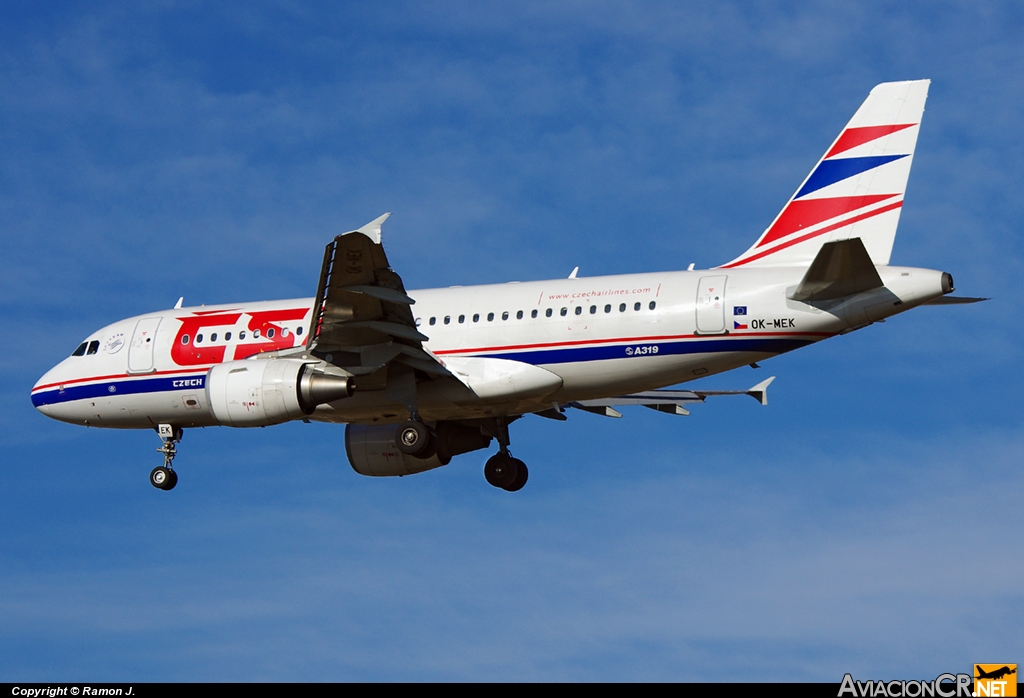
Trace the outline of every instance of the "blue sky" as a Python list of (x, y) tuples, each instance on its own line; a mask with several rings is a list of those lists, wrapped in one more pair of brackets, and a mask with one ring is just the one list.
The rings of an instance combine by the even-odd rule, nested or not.
[[(1024, 661), (1024, 537), (1019, 319), (1024, 177), (1024, 13), (1016, 3), (657, 3), (220, 3), (163, 3), (139, 9), (134, 3), (6, 4), (0, 12), (0, 306), (9, 339), (0, 372), (0, 678), (7, 680), (838, 680), (848, 671), (860, 678), (927, 678), (982, 662)], [(216, 303), (313, 295), (324, 243), (390, 210), (384, 232), (389, 258), (410, 288), (562, 277), (579, 264), (581, 276), (716, 265), (731, 259), (757, 238), (876, 82), (927, 77), (933, 80), (892, 263), (949, 270), (962, 294), (994, 297), (982, 306), (922, 309), (704, 384), (741, 389), (777, 374), (766, 409), (747, 399), (710, 401), (685, 419), (634, 409), (618, 422), (580, 413), (561, 424), (529, 416), (513, 425), (513, 451), (531, 465), (530, 484), (514, 497), (485, 485), (482, 452), (459, 457), (445, 469), (403, 479), (362, 479), (346, 463), (340, 426), (291, 424), (263, 430), (190, 430), (179, 448), (180, 485), (168, 496), (147, 484), (159, 441), (153, 433), (88, 430), (47, 420), (30, 407), (31, 384), (98, 326), (174, 303)]]

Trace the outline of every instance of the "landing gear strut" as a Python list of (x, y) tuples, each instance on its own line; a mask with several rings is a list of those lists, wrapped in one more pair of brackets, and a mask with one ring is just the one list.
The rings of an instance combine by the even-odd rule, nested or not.
[(527, 482), (529, 474), (526, 464), (521, 460), (513, 457), (508, 448), (509, 444), (508, 423), (505, 419), (498, 419), (496, 425), (495, 434), (492, 434), (498, 439), (500, 451), (485, 462), (484, 475), (487, 482), (493, 486), (512, 492), (520, 490)]
[(164, 465), (154, 468), (150, 474), (150, 483), (158, 489), (167, 490), (173, 489), (177, 483), (178, 477), (172, 466), (172, 462), (176, 455), (176, 443), (180, 441), (183, 433), (181, 428), (167, 424), (160, 424), (157, 430), (163, 442), (162, 446), (156, 450), (164, 455)]

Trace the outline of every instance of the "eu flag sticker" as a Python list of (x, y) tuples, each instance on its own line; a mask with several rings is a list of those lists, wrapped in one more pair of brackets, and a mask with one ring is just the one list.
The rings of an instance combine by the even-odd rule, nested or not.
[(743, 316), (747, 315), (747, 306), (734, 306), (734, 315), (743, 315)]

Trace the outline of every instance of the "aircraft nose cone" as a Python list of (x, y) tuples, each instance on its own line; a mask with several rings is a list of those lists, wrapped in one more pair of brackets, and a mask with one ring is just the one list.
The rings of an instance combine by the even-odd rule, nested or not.
[(34, 385), (31, 391), (30, 396), (32, 403), (37, 410), (48, 417), (52, 417), (46, 396), (47, 391), (46, 388), (51, 382), (49, 379), (52, 373), (52, 369), (42, 376)]

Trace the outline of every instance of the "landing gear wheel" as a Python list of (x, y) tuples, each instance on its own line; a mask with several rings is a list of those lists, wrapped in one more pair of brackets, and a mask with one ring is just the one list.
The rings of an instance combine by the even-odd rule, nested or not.
[(514, 461), (517, 467), (517, 474), (512, 483), (507, 486), (503, 487), (506, 491), (513, 492), (517, 491), (523, 488), (528, 480), (529, 472), (525, 463), (521, 460), (513, 458), (510, 460)]
[(484, 472), (485, 478), (490, 485), (500, 488), (506, 489), (516, 481), (519, 473), (519, 461), (503, 453), (498, 453), (491, 457), (485, 465)]
[(162, 466), (152, 469), (150, 476), (150, 483), (156, 488), (164, 490), (171, 490), (176, 484), (178, 479), (176, 473), (172, 470)]
[(431, 430), (421, 422), (413, 420), (409, 420), (400, 425), (396, 433), (395, 442), (398, 449), (405, 454), (424, 459), (435, 454), (438, 441), (436, 437), (432, 437)]

